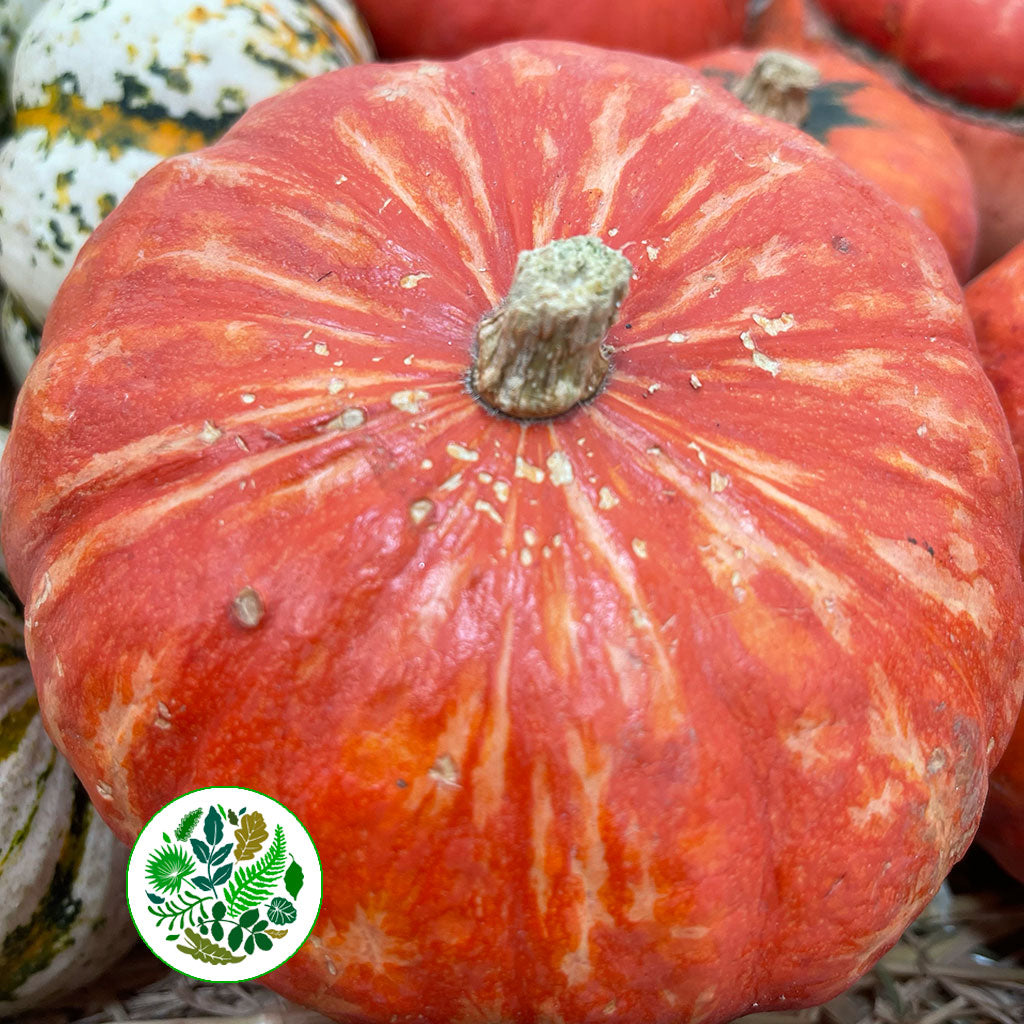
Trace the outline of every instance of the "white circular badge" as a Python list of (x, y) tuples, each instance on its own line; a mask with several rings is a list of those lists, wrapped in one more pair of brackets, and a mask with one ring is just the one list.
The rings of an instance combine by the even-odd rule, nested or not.
[(304, 825), (282, 804), (258, 792), (237, 786), (197, 789), (169, 803), (145, 825), (131, 852), (127, 872), (127, 901), (137, 930), (154, 954), (176, 971), (208, 982), (236, 982), (254, 979), (284, 964), (308, 938), (318, 916), (322, 895), (322, 870), (316, 849)]

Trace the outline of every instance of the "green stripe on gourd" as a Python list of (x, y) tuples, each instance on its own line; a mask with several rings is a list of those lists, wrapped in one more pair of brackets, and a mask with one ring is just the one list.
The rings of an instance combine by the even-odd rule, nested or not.
[(125, 871), (127, 852), (97, 815), (85, 791), (43, 730), (29, 665), (24, 655), (22, 622), (9, 603), (0, 596), (0, 1017), (19, 1013), (63, 995), (94, 979), (133, 945), (137, 937), (125, 904)]

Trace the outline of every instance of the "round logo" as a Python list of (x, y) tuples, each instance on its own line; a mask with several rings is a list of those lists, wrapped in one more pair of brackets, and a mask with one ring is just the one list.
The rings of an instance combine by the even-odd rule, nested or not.
[(296, 952), (311, 932), (319, 912), (322, 894), (322, 873), (318, 854), (305, 827), (285, 806), (260, 793), (240, 787), (217, 787), (193, 791), (169, 803), (146, 824), (132, 849), (127, 870), (127, 901), (137, 930), (154, 954), (174, 970), (208, 982), (236, 982), (254, 979), (280, 966)]

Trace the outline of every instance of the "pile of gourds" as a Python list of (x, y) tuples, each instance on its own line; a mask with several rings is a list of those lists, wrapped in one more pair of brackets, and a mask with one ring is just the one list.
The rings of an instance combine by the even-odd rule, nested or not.
[(0, 682), (0, 1015), (54, 1001), (110, 964), (136, 937), (123, 902), (124, 845), (169, 801), (200, 786), (249, 786), (285, 803), (307, 826), (323, 862), (324, 904), (310, 940), (267, 984), (338, 1019), (377, 1021), (726, 1021), (749, 1011), (822, 1003), (869, 969), (928, 901), (975, 837), (1024, 880), (1024, 730), (1013, 733), (1024, 692), (1024, 354), (1024, 0), (978, 0), (966, 48), (958, 0), (633, 0), (552, 4), (546, 0), (362, 0), (233, 0), (145, 5), (135, 0), (49, 0), (0, 6), (12, 114), (0, 161), (0, 261), (3, 356), (21, 389), (0, 470), (0, 531), (16, 598), (0, 607), (6, 678)]

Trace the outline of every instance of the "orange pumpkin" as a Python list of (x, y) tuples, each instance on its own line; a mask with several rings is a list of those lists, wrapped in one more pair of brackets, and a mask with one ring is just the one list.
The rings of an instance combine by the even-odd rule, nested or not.
[(936, 119), (884, 78), (827, 46), (801, 57), (776, 50), (732, 48), (695, 58), (690, 64), (723, 84), (755, 111), (785, 120), (831, 148), (843, 161), (890, 194), (937, 233), (961, 281), (967, 278), (974, 259), (978, 219), (971, 176), (962, 156)]
[(745, 25), (746, 0), (540, 0), (400, 0), (361, 0), (359, 7), (367, 21), (378, 50), (383, 58), (422, 57), (457, 57), (480, 47), (508, 40), (531, 38), (562, 39), (677, 58), (738, 41)]
[(754, 23), (750, 41), (758, 45), (784, 45), (798, 49), (819, 47), (825, 36), (859, 60), (866, 61), (910, 93), (937, 116), (966, 159), (974, 180), (980, 219), (980, 236), (973, 272), (985, 268), (1024, 238), (1024, 39), (1024, 0), (974, 0), (967, 14), (962, 0), (776, 0)]
[[(965, 295), (975, 326), (979, 351), (984, 366), (995, 387), (1008, 421), (1018, 458), (1024, 467), (1024, 244), (1020, 244), (967, 286)], [(1008, 871), (1024, 882), (1024, 722), (1023, 718), (1018, 724), (1007, 750), (993, 775), (980, 838), (982, 843)]]
[(170, 798), (204, 785), (249, 785), (283, 802), (308, 826), (324, 865), (324, 902), (311, 940), (268, 981), (281, 991), (349, 1022), (724, 1022), (748, 1010), (822, 1002), (868, 968), (927, 902), (975, 833), (989, 772), (1011, 732), (1024, 685), (1021, 481), (1005, 422), (975, 354), (961, 292), (934, 234), (806, 135), (751, 113), (687, 67), (621, 52), (537, 41), (480, 51), (456, 63), (368, 64), (316, 78), (253, 108), (212, 148), (166, 161), (147, 175), (94, 233), (55, 301), (0, 464), (0, 516), (11, 579), (26, 600), (29, 648), (46, 722), (111, 825), (127, 839)]
[(815, 7), (806, 0), (770, 0), (767, 4), (754, 12), (750, 17), (744, 36), (744, 43), (753, 48), (778, 48), (808, 52), (820, 47), (832, 48), (835, 44), (834, 33), (829, 20)]

